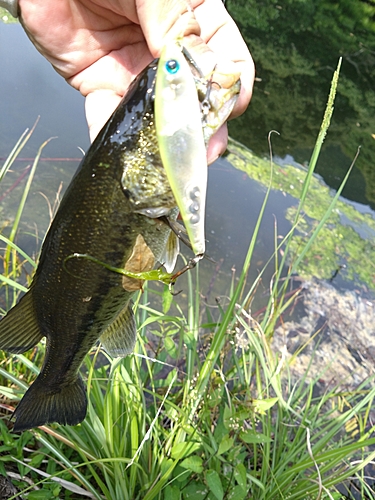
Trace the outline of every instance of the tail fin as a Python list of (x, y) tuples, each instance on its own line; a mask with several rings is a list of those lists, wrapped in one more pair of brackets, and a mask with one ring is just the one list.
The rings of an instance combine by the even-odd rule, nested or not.
[(43, 336), (38, 325), (33, 303), (32, 290), (29, 290), (21, 299), (16, 306), (13, 307), (0, 322), (0, 349), (14, 353), (22, 353), (35, 346), (40, 341)]
[(21, 401), (18, 405), (13, 415), (16, 419), (13, 431), (16, 432), (29, 429), (49, 423), (56, 422), (65, 425), (75, 425), (81, 422), (85, 418), (87, 409), (87, 399), (85, 387), (81, 378), (79, 377), (71, 383), (62, 387), (57, 390), (51, 390), (45, 380), (39, 378), (39, 376), (27, 391)]

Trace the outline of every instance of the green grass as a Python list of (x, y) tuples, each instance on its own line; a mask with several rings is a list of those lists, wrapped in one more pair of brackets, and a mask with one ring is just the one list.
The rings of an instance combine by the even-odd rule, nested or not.
[[(3, 417), (0, 421), (0, 473), (12, 472), (13, 482), (21, 489), (23, 498), (36, 499), (62, 498), (199, 500), (284, 499), (343, 499), (336, 486), (355, 479), (360, 498), (373, 498), (373, 492), (364, 480), (364, 467), (375, 459), (373, 431), (370, 416), (375, 390), (369, 388), (370, 380), (349, 394), (334, 388), (316, 396), (317, 379), (308, 382), (309, 366), (303, 378), (295, 382), (289, 375), (287, 363), (282, 355), (272, 352), (270, 344), (277, 319), (296, 298), (287, 292), (290, 280), (307, 248), (301, 248), (299, 256), (288, 255), (291, 263), (287, 277), (281, 275), (295, 231), (298, 227), (318, 154), (328, 126), (338, 77), (336, 72), (324, 122), (303, 187), (292, 230), (281, 243), (275, 238), (274, 275), (268, 304), (262, 317), (255, 320), (251, 315), (249, 306), (262, 274), (254, 284), (247, 284), (246, 280), (268, 193), (266, 197), (238, 280), (232, 280), (229, 292), (229, 305), (213, 310), (201, 304), (198, 269), (187, 275), (187, 310), (166, 289), (146, 287), (136, 301), (138, 340), (135, 353), (124, 359), (111, 359), (97, 347), (87, 355), (84, 368), (89, 397), (87, 418), (76, 427), (52, 425), (18, 435), (12, 434), (8, 421), (9, 413), (38, 372), (44, 351), (43, 345), (24, 355), (9, 356), (0, 354), (0, 394), (2, 398)], [(16, 226), (12, 236), (5, 239), (3, 285), (7, 289), (8, 307), (13, 304), (26, 283), (21, 271), (23, 263), (29, 258), (15, 246)], [(322, 223), (310, 237), (313, 241), (334, 207), (337, 195)], [(285, 256), (279, 261), (278, 250), (283, 246)], [(25, 202), (25, 195), (20, 204), (21, 213)]]

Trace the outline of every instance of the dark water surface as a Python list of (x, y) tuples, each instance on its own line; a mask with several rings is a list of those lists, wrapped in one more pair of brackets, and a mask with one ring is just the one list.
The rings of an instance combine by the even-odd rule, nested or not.
[[(40, 119), (35, 131), (21, 154), (22, 158), (27, 157), (30, 161), (17, 161), (13, 171), (8, 173), (3, 183), (0, 195), (10, 188), (36, 153), (41, 143), (50, 137), (57, 137), (45, 147), (36, 175), (23, 218), (23, 227), (34, 228), (38, 233), (40, 241), (49, 223), (48, 205), (41, 193), (52, 203), (61, 181), (65, 190), (82, 154), (78, 148), (87, 150), (89, 142), (84, 112), (84, 98), (63, 80), (34, 48), (18, 24), (7, 25), (0, 23), (0, 92), (2, 96), (2, 110), (0, 122), (0, 158), (5, 158), (25, 128), (32, 126), (39, 115)], [(214, 289), (216, 293), (225, 293), (230, 272), (233, 267), (241, 268), (265, 192), (264, 187), (233, 167), (226, 159), (221, 159), (209, 169), (209, 182), (207, 224), (208, 252), (219, 264), (218, 276), (224, 274), (226, 278), (220, 286)], [(263, 222), (263, 237), (259, 245), (258, 266), (262, 266), (273, 250), (273, 213), (282, 214), (288, 202), (281, 193), (276, 193), (268, 209)], [(15, 212), (24, 181), (4, 198), (1, 204), (8, 216)], [(27, 250), (36, 251), (35, 239), (28, 234), (21, 237)], [(208, 262), (203, 264), (203, 273), (212, 274), (216, 266)], [(254, 267), (254, 278), (258, 271)], [(290, 223), (284, 222), (286, 228)]]
[[(22, 233), (18, 242), (28, 251), (35, 252), (50, 221), (47, 199), (52, 203), (61, 183), (63, 192), (77, 167), (82, 154), (78, 147), (87, 150), (89, 141), (84, 112), (84, 98), (61, 78), (31, 44), (19, 24), (6, 25), (0, 22), (0, 91), (2, 98), (0, 121), (0, 158), (5, 158), (25, 128), (31, 127), (39, 115), (40, 119), (35, 131), (22, 153), (22, 158), (33, 158), (40, 144), (50, 137), (57, 137), (45, 147), (36, 175), (23, 218)], [(216, 260), (217, 265), (207, 262), (202, 265), (202, 288), (209, 288), (213, 295), (227, 293), (229, 277), (233, 268), (241, 269), (265, 193), (269, 177), (269, 167), (255, 180), (249, 177), (248, 173), (234, 168), (226, 159), (221, 159), (210, 168), (207, 210), (207, 228), (208, 252)], [(294, 183), (293, 175), (288, 185), (272, 191), (263, 221), (248, 281), (253, 281), (272, 254), (275, 247), (275, 225), (277, 222), (277, 236), (285, 236), (292, 225), (285, 217), (287, 210), (294, 205), (299, 194), (299, 186)], [(247, 123), (237, 134), (262, 154), (267, 148), (267, 131), (264, 127), (276, 128), (281, 123), (289, 124), (288, 117), (278, 116), (274, 109), (274, 123), (270, 122), (269, 113), (265, 122), (252, 119), (258, 116), (262, 107), (270, 107), (269, 96), (260, 86), (267, 83), (257, 82), (253, 102), (245, 116)], [(337, 145), (333, 144), (323, 151), (319, 169), (327, 172), (322, 176), (335, 188), (342, 177), (342, 171), (350, 165), (351, 160)], [(352, 199), (358, 212), (373, 215), (372, 210), (366, 203), (363, 175), (358, 171), (352, 176), (347, 188), (348, 198)], [(22, 182), (1, 200), (3, 224), (11, 221), (24, 185)], [(8, 173), (2, 185), (0, 196), (12, 187), (31, 160), (17, 161), (13, 171)], [(278, 164), (294, 165), (296, 161), (281, 138), (274, 138), (275, 154), (282, 153)], [(304, 142), (299, 145), (294, 141), (292, 151), (300, 164), (308, 161), (310, 152)], [(358, 279), (348, 273), (340, 282), (340, 276), (337, 281), (343, 288), (363, 285), (364, 278)], [(373, 239), (372, 229), (366, 223), (357, 224), (359, 233)], [(263, 277), (265, 290), (274, 271), (271, 265)], [(334, 273), (340, 263), (336, 258), (332, 263), (325, 277)], [(343, 215), (340, 222), (349, 226), (355, 224)], [(234, 120), (232, 129), (235, 136), (237, 128)], [(326, 100), (318, 104), (323, 111)], [(314, 79), (309, 83), (314, 87)]]
[(276, 129), (281, 135), (274, 138), (274, 153), (282, 157), (290, 153), (300, 164), (308, 161), (317, 136), (325, 106), (332, 76), (340, 57), (342, 61), (332, 121), (316, 170), (330, 187), (337, 189), (358, 147), (362, 148), (353, 173), (343, 192), (346, 198), (375, 207), (375, 7), (373, 1), (331, 0), (285, 0), (281, 2), (270, 0), (226, 0), (226, 6), (236, 21), (253, 55), (256, 65), (257, 75), (252, 102), (248, 111), (238, 120), (234, 121), (230, 128), (232, 135), (259, 155), (268, 151), (266, 137), (269, 130)]
[(88, 147), (89, 141), (84, 111), (84, 98), (64, 81), (53, 69), (51, 65), (39, 54), (29, 40), (19, 24), (6, 25), (0, 22), (0, 62), (1, 66), (0, 77), (1, 110), (0, 129), (0, 158), (7, 155), (25, 128), (32, 126), (39, 115), (40, 117), (38, 125), (32, 137), (22, 155), (34, 154), (40, 144), (50, 137), (58, 137), (51, 142), (45, 152), (44, 156), (59, 157), (80, 157), (78, 146), (84, 149)]

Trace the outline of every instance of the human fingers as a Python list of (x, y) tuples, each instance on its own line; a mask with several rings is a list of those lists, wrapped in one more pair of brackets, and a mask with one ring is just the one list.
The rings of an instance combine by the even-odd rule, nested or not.
[(86, 118), (89, 129), (90, 140), (93, 142), (95, 138), (118, 105), (121, 100), (121, 96), (115, 91), (108, 89), (98, 89), (88, 94), (85, 101), (85, 110)]
[(192, 53), (203, 73), (209, 75), (216, 65), (215, 77), (224, 80), (224, 86), (228, 86), (225, 80), (238, 77), (241, 73), (241, 81), (242, 85), (240, 95), (231, 115), (232, 118), (241, 115), (247, 107), (251, 98), (255, 71), (253, 61), (246, 45), (236, 25), (224, 6), (221, 0), (193, 0), (189, 3), (185, 0), (136, 0), (138, 11), (139, 22), (143, 32), (150, 51), (154, 57), (158, 57), (164, 45), (171, 36), (184, 36), (183, 43)]
[(215, 76), (219, 72), (229, 74), (238, 72), (241, 76), (241, 91), (235, 106), (231, 114), (231, 118), (235, 118), (244, 112), (248, 106), (252, 95), (253, 84), (255, 75), (255, 67), (250, 53), (237, 26), (225, 8), (221, 0), (205, 0), (194, 11), (196, 18), (200, 25), (201, 29), (201, 38), (213, 52), (217, 58), (217, 66), (215, 72)]
[[(85, 94), (92, 90), (93, 86), (85, 88), (84, 84), (92, 79), (99, 88), (110, 88), (116, 84), (108, 85), (111, 79), (109, 74), (114, 72), (112, 82), (121, 82), (121, 77), (125, 76), (125, 85), (129, 83), (128, 70), (138, 72), (153, 58), (149, 52), (140, 26), (127, 17), (127, 11), (132, 12), (132, 7), (134, 0), (123, 1), (124, 6), (116, 11), (109, 0), (58, 0), (19, 0), (20, 16), (20, 21), (29, 37), (35, 46), (62, 76), (73, 86)], [(95, 64), (104, 59), (105, 63), (104, 67)], [(118, 74), (121, 67), (124, 74)], [(105, 82), (100, 82), (99, 74), (102, 78)], [(145, 55), (149, 57), (145, 63)], [(123, 86), (122, 93), (127, 88)]]
[(194, 9), (202, 0), (136, 0), (136, 4), (138, 17), (138, 21), (141, 27), (151, 53), (155, 57), (159, 57), (162, 49), (171, 37), (186, 37), (190, 35), (200, 36), (200, 27), (194, 14)]
[(207, 162), (209, 166), (220, 156), (225, 152), (227, 146), (228, 138), (228, 132), (227, 125), (225, 122), (219, 129), (211, 138), (208, 146), (207, 155)]

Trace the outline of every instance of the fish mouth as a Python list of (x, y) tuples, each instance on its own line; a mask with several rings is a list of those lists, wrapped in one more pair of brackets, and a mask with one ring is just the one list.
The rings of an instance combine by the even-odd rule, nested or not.
[[(202, 122), (204, 138), (206, 146), (211, 138), (224, 123), (230, 115), (237, 100), (241, 86), (239, 79), (232, 84), (230, 88), (224, 88), (214, 81), (202, 85), (206, 87), (206, 89), (198, 87), (198, 95), (201, 105), (203, 118)], [(205, 97), (207, 94), (209, 86), (211, 86), (211, 90), (209, 92), (209, 98)], [(206, 104), (208, 100), (208, 105)]]
[(182, 52), (190, 67), (194, 78), (202, 113), (202, 125), (205, 143), (207, 148), (209, 140), (225, 122), (230, 115), (235, 105), (239, 95), (241, 87), (241, 83), (239, 74), (223, 72), (220, 69), (220, 65), (216, 65), (210, 75), (204, 75), (202, 71), (188, 50), (182, 46)]

